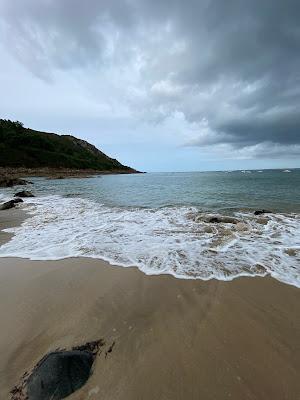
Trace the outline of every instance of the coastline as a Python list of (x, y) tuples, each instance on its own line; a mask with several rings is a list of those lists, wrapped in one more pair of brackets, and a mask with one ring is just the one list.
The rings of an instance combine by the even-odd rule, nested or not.
[[(3, 328), (0, 334), (1, 371), (0, 378), (0, 397), (6, 399), (25, 371), (29, 370), (47, 353), (58, 348), (69, 348), (92, 340), (103, 339), (107, 345), (95, 361), (93, 373), (86, 385), (68, 398), (75, 400), (106, 398), (115, 400), (158, 399), (259, 399), (297, 400), (300, 391), (298, 373), (300, 366), (299, 344), (300, 340), (300, 289), (279, 282), (271, 278), (239, 278), (230, 282), (191, 280), (180, 280), (169, 275), (147, 276), (137, 269), (111, 266), (103, 261), (84, 258), (71, 258), (59, 261), (35, 261), (13, 258), (0, 258), (0, 318)], [(18, 225), (27, 215), (20, 208), (1, 213), (1, 228)], [(2, 241), (9, 239), (9, 235), (2, 232), (0, 237)], [(115, 341), (113, 351), (106, 353)]]
[(103, 175), (136, 174), (145, 173), (129, 168), (128, 170), (116, 169), (110, 171), (108, 170), (82, 169), (60, 168), (55, 168), (43, 167), (39, 168), (7, 167), (0, 167), (0, 176), (7, 177), (15, 178), (38, 177), (45, 177), (49, 179), (79, 178), (94, 177), (92, 176)]
[(9, 241), (14, 235), (13, 233), (4, 232), (3, 229), (16, 227), (22, 224), (22, 223), (28, 216), (27, 212), (23, 209), (16, 207), (18, 208), (14, 208), (7, 210), (0, 211), (0, 246)]
[[(296, 400), (300, 390), (298, 375), (300, 363), (299, 350), (300, 332), (299, 328), (300, 298), (299, 290), (269, 278), (240, 278), (230, 282), (180, 280), (167, 275), (147, 276), (135, 268), (112, 267), (101, 261), (79, 258), (60, 261), (31, 261), (12, 258), (0, 260), (1, 289), (0, 316), (3, 327), (0, 341), (1, 363), (0, 398), (8, 398), (8, 393), (26, 371), (31, 369), (45, 354), (58, 348), (67, 348), (101, 338), (106, 344), (104, 350), (96, 360), (93, 373), (85, 386), (69, 397), (74, 400), (93, 398), (120, 399), (222, 399), (226, 398), (237, 399), (247, 398), (260, 399)], [(105, 354), (114, 341), (114, 350), (105, 358)]]

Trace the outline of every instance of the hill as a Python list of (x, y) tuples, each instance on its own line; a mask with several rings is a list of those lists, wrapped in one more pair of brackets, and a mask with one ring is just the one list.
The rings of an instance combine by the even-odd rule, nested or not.
[(14, 122), (9, 120), (0, 119), (0, 167), (5, 168), (24, 168), (39, 169), (43, 168), (58, 169), (93, 170), (101, 172), (120, 173), (133, 173), (138, 172), (133, 169), (123, 165), (115, 159), (109, 157), (94, 146), (87, 142), (70, 135), (60, 135), (53, 133), (42, 132), (26, 128), (18, 121)]

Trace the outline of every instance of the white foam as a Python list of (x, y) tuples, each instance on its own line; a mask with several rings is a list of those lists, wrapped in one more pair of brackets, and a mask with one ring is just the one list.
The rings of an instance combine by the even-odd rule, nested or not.
[(269, 214), (258, 218), (251, 213), (236, 213), (235, 217), (242, 223), (209, 223), (207, 215), (201, 214), (194, 208), (180, 207), (153, 209), (133, 209), (111, 208), (84, 199), (49, 196), (51, 197), (25, 199), (25, 205), (32, 215), (19, 227), (5, 230), (16, 234), (11, 240), (0, 248), (0, 257), (16, 256), (36, 260), (55, 260), (70, 257), (79, 256), (105, 259), (112, 264), (124, 266), (136, 266), (147, 274), (158, 274), (167, 273), (182, 278), (212, 279), (229, 280), (239, 276), (271, 275), (278, 280), (300, 287), (300, 215)]
[(12, 198), (7, 195), (8, 194), (0, 193), (0, 194), (0, 204), (5, 202), (11, 199)]

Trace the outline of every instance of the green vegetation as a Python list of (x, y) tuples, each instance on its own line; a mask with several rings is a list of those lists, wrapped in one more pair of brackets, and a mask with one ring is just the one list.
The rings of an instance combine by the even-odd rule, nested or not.
[(69, 135), (59, 135), (52, 133), (39, 132), (31, 129), (25, 128), (21, 122), (0, 119), (0, 167), (8, 167), (41, 168), (45, 167), (52, 168), (91, 169), (102, 171), (134, 172), (134, 170), (121, 164), (116, 160), (109, 157), (87, 142)]

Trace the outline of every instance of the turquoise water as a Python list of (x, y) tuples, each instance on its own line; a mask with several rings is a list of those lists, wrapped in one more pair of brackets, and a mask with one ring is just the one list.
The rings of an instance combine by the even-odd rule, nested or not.
[[(17, 256), (33, 259), (54, 260), (76, 256), (98, 258), (123, 267), (136, 266), (147, 274), (170, 274), (183, 279), (211, 279), (230, 280), (240, 276), (272, 276), (280, 281), (300, 287), (300, 169), (286, 172), (282, 170), (187, 173), (151, 173), (147, 174), (104, 176), (80, 179), (49, 180), (44, 178), (32, 178), (35, 198), (27, 198), (22, 206), (31, 216), (19, 227), (9, 230), (15, 234), (11, 241), (0, 247), (0, 257)], [(1, 189), (0, 200), (11, 197), (16, 189)], [(261, 216), (253, 215), (255, 209), (269, 209), (272, 213)], [(219, 217), (219, 223), (211, 222), (211, 217)]]

